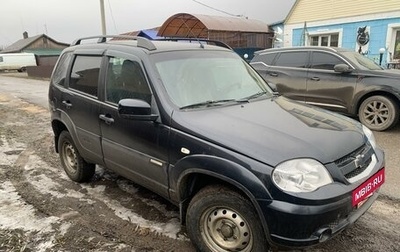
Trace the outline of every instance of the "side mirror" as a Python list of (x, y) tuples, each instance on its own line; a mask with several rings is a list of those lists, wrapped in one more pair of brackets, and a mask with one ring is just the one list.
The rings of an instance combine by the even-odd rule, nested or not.
[(158, 117), (158, 115), (154, 114), (151, 113), (151, 106), (146, 102), (142, 100), (134, 99), (123, 99), (119, 101), (118, 106), (118, 111), (121, 118), (134, 120), (145, 121), (155, 121)]
[(346, 64), (336, 64), (334, 67), (334, 71), (340, 73), (349, 73), (353, 71), (353, 69), (352, 69)]

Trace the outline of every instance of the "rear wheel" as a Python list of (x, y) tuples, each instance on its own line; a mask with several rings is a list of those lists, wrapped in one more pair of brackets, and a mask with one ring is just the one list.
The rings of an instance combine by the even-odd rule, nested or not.
[(199, 251), (210, 251), (214, 252), (235, 251), (249, 252), (252, 251), (268, 251), (269, 246), (266, 240), (265, 235), (257, 214), (252, 204), (245, 197), (234, 191), (222, 186), (208, 186), (196, 194), (191, 201), (189, 205), (186, 217), (186, 224), (188, 235)]
[(398, 122), (399, 118), (399, 109), (397, 104), (391, 99), (387, 97), (378, 95), (376, 96), (372, 96), (363, 101), (359, 109), (359, 116), (360, 122), (372, 130), (379, 131), (383, 131), (388, 129), (394, 126)]
[(58, 145), (59, 154), (62, 165), (66, 173), (70, 179), (76, 182), (84, 182), (90, 180), (93, 176), (95, 172), (95, 164), (88, 163), (82, 158), (77, 149), (75, 145), (69, 132), (64, 130), (59, 136)]

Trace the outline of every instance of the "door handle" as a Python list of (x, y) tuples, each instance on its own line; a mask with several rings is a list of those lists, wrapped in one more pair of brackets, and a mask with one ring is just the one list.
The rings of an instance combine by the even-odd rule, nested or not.
[(64, 101), (66, 100), (62, 101), (62, 104), (68, 109), (70, 109), (72, 107), (72, 103), (71, 105), (70, 101)]
[(277, 77), (278, 75), (278, 73), (269, 73), (270, 76)]
[(110, 117), (103, 114), (100, 114), (99, 117), (99, 119), (103, 121), (107, 124), (109, 125), (113, 123), (114, 123), (114, 119)]
[(320, 81), (320, 78), (318, 77), (312, 77), (311, 80), (316, 81)]

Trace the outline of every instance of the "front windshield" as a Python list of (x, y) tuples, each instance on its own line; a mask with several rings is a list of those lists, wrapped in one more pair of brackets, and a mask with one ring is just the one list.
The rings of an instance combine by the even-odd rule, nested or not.
[(251, 97), (255, 97), (259, 94), (265, 94), (270, 95), (272, 92), (263, 80), (255, 72), (251, 67), (238, 56), (231, 52), (203, 51), (190, 51), (185, 52), (171, 52), (155, 55), (155, 64), (167, 92), (170, 98), (177, 106), (181, 108), (203, 103), (214, 104), (225, 102), (242, 100)]
[(352, 52), (348, 51), (349, 52), (343, 52), (344, 55), (348, 58), (361, 69), (364, 70), (382, 70), (383, 68), (370, 59), (356, 52)]

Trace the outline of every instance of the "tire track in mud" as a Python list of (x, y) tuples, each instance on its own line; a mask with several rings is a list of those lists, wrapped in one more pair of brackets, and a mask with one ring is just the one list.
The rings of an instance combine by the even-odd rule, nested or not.
[[(7, 230), (15, 233), (21, 229), (25, 232), (23, 245), (35, 251), (55, 250), (74, 251), (100, 250), (125, 251), (194, 251), (192, 245), (185, 236), (179, 233), (178, 213), (168, 204), (142, 188), (111, 173), (98, 169), (95, 180), (88, 184), (77, 184), (69, 180), (60, 168), (58, 158), (53, 149), (49, 115), (47, 111), (19, 100), (17, 104), (0, 95), (0, 113), (8, 116), (1, 124), (0, 137), (0, 148), (4, 157), (0, 163), (0, 179), (2, 183), (0, 188), (2, 195), (7, 195), (12, 198), (1, 198), (2, 206), (4, 213), (0, 211), (0, 247), (1, 245), (1, 231)], [(11, 106), (15, 109), (16, 105), (20, 108), (14, 113), (5, 113)], [(16, 213), (16, 215), (5, 215), (7, 211)], [(37, 225), (40, 221), (44, 226)], [(141, 216), (140, 211), (145, 214)]]

